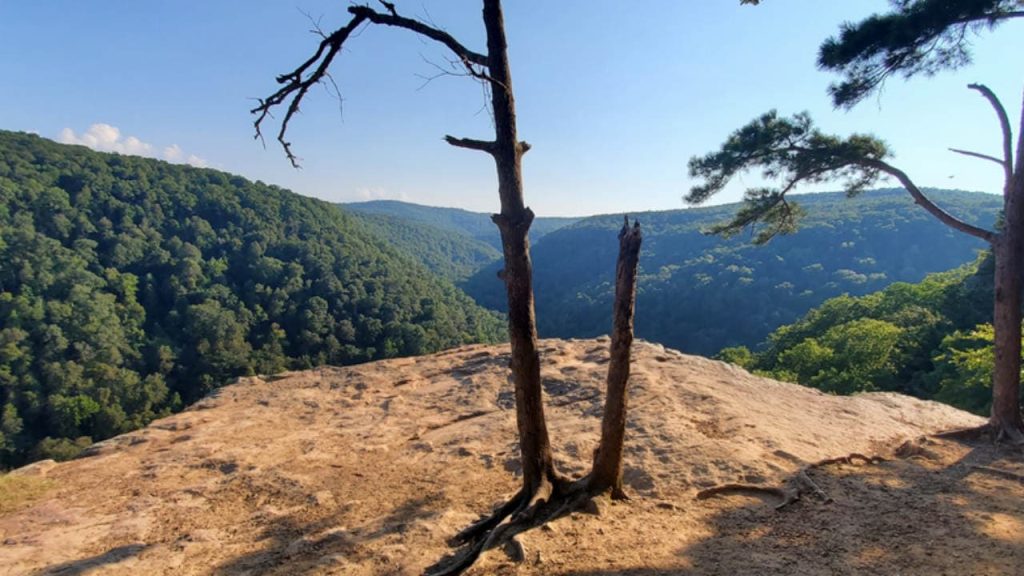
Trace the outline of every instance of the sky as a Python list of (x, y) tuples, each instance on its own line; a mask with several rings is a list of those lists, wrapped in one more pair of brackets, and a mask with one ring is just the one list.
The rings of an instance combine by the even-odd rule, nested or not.
[[(427, 81), (449, 57), (443, 48), (398, 28), (368, 27), (352, 37), (331, 71), (342, 99), (325, 88), (311, 92), (288, 132), (303, 168), (293, 169), (274, 140), (255, 141), (250, 108), (277, 88), (273, 78), (296, 67), (316, 49), (313, 22), (328, 32), (347, 23), (346, 3), (336, 0), (149, 0), (0, 0), (0, 129), (32, 132), (62, 142), (220, 169), (333, 202), (391, 199), (493, 213), (499, 207), (493, 162), (486, 155), (445, 145), (444, 134), (485, 139), (494, 135), (481, 86), (471, 78), (444, 76)], [(888, 7), (885, 1), (768, 0), (759, 6), (740, 6), (739, 0), (616, 2), (608, 0), (508, 0), (505, 9), (520, 136), (534, 146), (524, 159), (525, 201), (541, 216), (566, 216), (685, 208), (682, 197), (694, 183), (687, 177), (687, 159), (715, 150), (731, 132), (772, 108), (786, 114), (809, 110), (823, 130), (838, 134), (871, 133), (883, 138), (896, 153), (893, 161), (920, 185), (999, 193), (1002, 173), (995, 164), (951, 154), (950, 146), (998, 154), (1001, 136), (991, 107), (965, 85), (982, 81), (999, 95), (1016, 119), (1024, 82), (1019, 65), (1024, 43), (1021, 25), (1013, 21), (973, 39), (974, 64), (930, 78), (897, 79), (850, 112), (833, 110), (825, 89), (836, 77), (815, 69), (816, 48), (845, 21), (856, 21)], [(399, 12), (434, 23), (481, 53), (485, 47), (479, 0), (396, 0)], [(752, 174), (733, 183), (713, 203), (737, 201), (745, 188), (763, 183)]]

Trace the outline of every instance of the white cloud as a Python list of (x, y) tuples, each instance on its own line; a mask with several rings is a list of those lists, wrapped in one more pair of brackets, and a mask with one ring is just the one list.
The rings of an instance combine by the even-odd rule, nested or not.
[(145, 142), (134, 136), (124, 136), (118, 128), (109, 124), (97, 123), (90, 126), (88, 130), (80, 134), (76, 134), (71, 128), (63, 128), (58, 137), (58, 141), (67, 144), (83, 145), (98, 151), (159, 158), (176, 163), (185, 163), (199, 167), (207, 166), (206, 160), (193, 154), (187, 154), (176, 144), (165, 147), (158, 153), (152, 144)]
[(393, 193), (386, 189), (378, 187), (364, 187), (356, 190), (354, 194), (356, 198), (355, 201), (388, 200), (393, 200), (408, 201), (408, 196), (405, 192)]
[(163, 158), (171, 162), (178, 162), (181, 160), (183, 153), (182, 149), (176, 144), (174, 144), (163, 149)]

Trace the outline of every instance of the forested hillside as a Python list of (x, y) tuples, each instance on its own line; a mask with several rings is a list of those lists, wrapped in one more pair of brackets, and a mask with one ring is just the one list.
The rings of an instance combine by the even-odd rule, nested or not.
[(770, 335), (762, 351), (752, 354), (746, 348), (732, 348), (722, 351), (721, 358), (776, 378), (842, 394), (878, 390), (899, 392), (941, 401), (981, 414), (987, 414), (991, 402), (993, 262), (987, 253), (975, 262), (948, 272), (931, 275), (918, 284), (897, 283), (879, 292), (859, 297), (840, 296), (829, 300), (792, 324), (781, 327)]
[[(345, 209), (361, 213), (391, 216), (410, 221), (428, 225), (432, 227), (457, 233), (487, 244), (500, 252), (501, 248), (500, 235), (489, 214), (466, 211), (461, 209), (426, 206), (391, 200), (380, 200), (364, 202), (342, 204)], [(580, 218), (554, 217), (544, 217), (540, 216), (535, 218), (529, 232), (531, 241), (535, 243), (549, 233), (578, 221)]]
[(379, 237), (423, 263), (432, 271), (457, 284), (462, 282), (484, 267), (500, 259), (502, 255), (500, 250), (483, 241), (475, 239), (456, 231), (396, 216), (366, 212), (350, 211), (351, 216), (361, 222)]
[[(735, 213), (736, 205), (638, 214), (644, 233), (636, 317), (637, 336), (691, 353), (711, 355), (728, 346), (759, 344), (777, 327), (792, 322), (829, 298), (842, 294), (863, 295), (900, 281), (920, 281), (927, 273), (948, 270), (973, 260), (983, 243), (949, 229), (915, 205), (903, 190), (881, 190), (849, 200), (839, 193), (799, 196), (798, 201), (809, 212), (798, 233), (778, 237), (765, 246), (753, 246), (747, 234), (727, 239), (701, 234), (710, 225), (724, 221)], [(591, 337), (609, 331), (614, 268), (617, 251), (616, 235), (622, 215), (591, 217), (547, 235), (533, 249), (538, 325), (542, 337)], [(931, 190), (936, 202), (970, 222), (991, 225), (1001, 205), (1001, 197), (986, 194)], [(463, 286), (482, 305), (501, 311), (505, 302), (494, 264), (478, 273)]]
[(90, 441), (116, 435), (176, 409), (238, 375), (425, 353), (468, 342), (495, 341), (504, 336), (503, 322), (411, 258), (391, 248), (353, 218), (329, 204), (229, 174), (134, 157), (102, 154), (20, 133), (0, 132), (0, 468), (42, 456), (69, 456)]

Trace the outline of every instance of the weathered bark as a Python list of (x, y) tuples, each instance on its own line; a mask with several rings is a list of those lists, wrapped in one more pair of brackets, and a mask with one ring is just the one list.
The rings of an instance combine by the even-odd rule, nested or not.
[(1020, 404), (1021, 337), (1021, 296), (1024, 250), (1024, 105), (1022, 105), (1021, 120), (1015, 167), (1010, 156), (1008, 126), (1004, 126), (1007, 177), (1004, 192), (1004, 227), (992, 245), (995, 262), (994, 287), (995, 291), (993, 324), (995, 364), (993, 374), (993, 399), (990, 424), (996, 437), (1024, 443), (1024, 424), (1021, 419)]
[[(427, 573), (440, 576), (457, 575), (472, 565), (484, 550), (509, 542), (515, 535), (573, 511), (592, 495), (590, 477), (573, 482), (559, 475), (555, 468), (544, 414), (528, 234), (535, 214), (524, 204), (521, 159), (531, 146), (517, 139), (515, 108), (502, 9), (500, 0), (483, 0), (483, 19), (487, 36), (487, 55), (469, 50), (446, 32), (429, 25), (399, 15), (393, 3), (381, 1), (387, 12), (379, 12), (366, 5), (349, 6), (350, 22), (323, 39), (314, 55), (293, 71), (276, 79), (283, 86), (253, 109), (257, 131), (274, 106), (289, 104), (277, 137), (293, 164), (297, 161), (284, 137), (289, 123), (309, 89), (326, 77), (328, 68), (352, 33), (364, 22), (405, 29), (447, 46), (464, 66), (467, 74), (484, 82), (490, 90), (495, 133), (494, 141), (446, 136), (446, 141), (453, 146), (485, 152), (493, 158), (497, 170), (500, 212), (492, 217), (501, 234), (505, 267), (500, 276), (506, 284), (511, 355), (510, 370), (515, 389), (517, 422), (523, 475), (522, 489), (490, 516), (463, 530), (454, 540), (465, 544), (460, 551), (429, 568)], [(599, 482), (621, 488), (621, 459), (626, 404), (625, 387), (629, 370), (629, 348), (632, 337), (632, 304), (640, 236), (638, 228), (624, 231), (623, 245), (634, 242), (630, 264), (620, 258), (618, 276), (628, 273), (629, 305), (616, 322), (616, 335), (609, 377), (609, 395), (614, 398), (604, 431), (608, 448), (601, 460)]]
[(968, 87), (982, 94), (992, 106), (999, 120), (1002, 134), (1002, 158), (959, 150), (955, 152), (995, 162), (1004, 169), (1004, 225), (1002, 230), (995, 232), (975, 227), (948, 214), (928, 200), (905, 173), (881, 161), (869, 160), (861, 163), (883, 171), (897, 178), (919, 204), (948, 226), (987, 241), (991, 247), (995, 263), (993, 317), (994, 341), (994, 367), (992, 377), (992, 404), (989, 423), (984, 427), (998, 440), (1006, 440), (1016, 443), (1024, 443), (1024, 424), (1022, 420), (1020, 403), (1021, 339), (1022, 331), (1021, 292), (1024, 270), (1024, 104), (1022, 104), (1020, 125), (1015, 160), (1013, 154), (1012, 134), (1006, 111), (994, 93), (984, 85), (972, 84)]
[(523, 475), (523, 487), (526, 494), (534, 494), (545, 482), (555, 480), (552, 452), (544, 416), (532, 281), (532, 266), (529, 253), (528, 231), (535, 215), (524, 205), (521, 160), (525, 148), (517, 139), (515, 107), (501, 4), (499, 0), (484, 0), (483, 17), (487, 35), (487, 65), (491, 83), (491, 97), (495, 129), (495, 140), (492, 153), (496, 163), (501, 211), (492, 217), (501, 234), (505, 266), (503, 276), (507, 291), (509, 336), (511, 347), (511, 371), (515, 389), (517, 417)]
[(994, 329), (994, 347), (995, 361), (993, 373), (993, 397), (990, 424), (997, 437), (1017, 441), (1024, 440), (1019, 401), (1021, 354), (1021, 259), (1024, 255), (1018, 233), (1010, 231), (1015, 227), (1008, 223), (1006, 230), (993, 245), (995, 260), (995, 290), (993, 323)]
[(595, 455), (588, 488), (593, 494), (611, 489), (613, 498), (625, 498), (622, 486), (622, 462), (628, 400), (627, 386), (630, 373), (631, 349), (634, 334), (633, 327), (639, 253), (642, 241), (641, 229), (638, 220), (631, 229), (627, 219), (619, 235), (620, 248), (616, 269), (616, 284), (610, 352), (610, 360), (607, 377), (607, 390), (600, 443)]

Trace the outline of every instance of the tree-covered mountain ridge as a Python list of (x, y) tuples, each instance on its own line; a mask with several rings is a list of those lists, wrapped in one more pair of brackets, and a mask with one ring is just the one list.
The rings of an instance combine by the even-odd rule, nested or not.
[(458, 285), (484, 267), (500, 259), (501, 251), (490, 244), (457, 231), (394, 215), (347, 210), (349, 214), (379, 237), (385, 240), (396, 249), (405, 253), (419, 261), (432, 271)]
[[(429, 206), (394, 200), (374, 200), (370, 201), (340, 204), (344, 209), (363, 214), (384, 215), (429, 226), (461, 235), (487, 245), (500, 253), (501, 247), (500, 233), (492, 221), (490, 213), (482, 213), (456, 208)], [(537, 242), (546, 235), (558, 229), (579, 221), (580, 217), (556, 217), (536, 216), (531, 225), (529, 233), (532, 242)]]
[(219, 171), (188, 167), (137, 157), (98, 153), (83, 147), (62, 145), (25, 133), (0, 132), (0, 467), (39, 457), (70, 455), (87, 443), (132, 429), (176, 409), (239, 375), (426, 353), (470, 342), (502, 340), (504, 323), (410, 257), (374, 235), (362, 222), (324, 202)]
[[(752, 244), (753, 233), (724, 238), (703, 233), (714, 225), (729, 220), (738, 208), (738, 204), (631, 214), (640, 220), (644, 233), (636, 317), (637, 336), (691, 353), (709, 355), (731, 345), (757, 346), (775, 328), (792, 322), (827, 299), (841, 294), (862, 295), (879, 290), (894, 282), (917, 282), (930, 273), (948, 270), (973, 260), (984, 243), (951, 230), (914, 205), (910, 196), (902, 189), (879, 189), (849, 199), (842, 193), (808, 193), (794, 198), (807, 212), (800, 229), (762, 246)], [(549, 233), (533, 249), (538, 325), (542, 337), (591, 337), (606, 332), (614, 285), (615, 235), (622, 223), (622, 214), (589, 217)], [(942, 207), (971, 223), (992, 225), (1003, 203), (999, 195), (928, 188), (927, 193)], [(497, 310), (505, 308), (500, 283), (495, 278), (501, 263), (494, 263), (467, 280), (462, 287), (482, 305)]]

